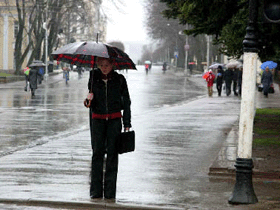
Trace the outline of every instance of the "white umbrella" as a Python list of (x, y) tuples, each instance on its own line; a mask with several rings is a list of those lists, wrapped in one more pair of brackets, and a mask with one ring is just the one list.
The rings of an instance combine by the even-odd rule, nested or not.
[(223, 66), (222, 67), (226, 64), (217, 63), (213, 63), (210, 67), (209, 65), (209, 69), (218, 69), (219, 66)]
[(228, 62), (230, 63), (226, 64), (226, 68), (240, 68), (242, 65), (243, 64), (237, 61), (232, 61), (234, 62)]
[(147, 64), (151, 64), (151, 61), (148, 60), (143, 63)]

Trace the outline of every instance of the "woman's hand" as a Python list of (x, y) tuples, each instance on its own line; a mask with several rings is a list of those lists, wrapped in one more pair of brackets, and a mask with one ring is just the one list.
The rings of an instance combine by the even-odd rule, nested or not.
[(125, 127), (124, 130), (126, 132), (128, 132), (130, 129), (130, 127)]
[(84, 101), (84, 106), (88, 108), (91, 106), (91, 102), (94, 96), (94, 94), (93, 93), (89, 93), (87, 96), (87, 97)]
[(87, 98), (88, 100), (92, 100), (94, 96), (94, 94), (92, 93), (88, 93)]

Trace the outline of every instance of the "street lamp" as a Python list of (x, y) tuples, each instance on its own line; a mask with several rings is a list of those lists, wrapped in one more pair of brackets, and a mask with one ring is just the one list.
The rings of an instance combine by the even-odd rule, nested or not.
[(44, 24), (43, 23), (43, 27), (45, 30), (45, 78), (47, 82), (48, 79), (48, 75), (49, 77), (48, 70), (48, 60), (47, 62), (48, 58), (48, 36), (47, 23), (48, 13), (47, 15), (48, 11), (48, 0), (46, 2), (46, 6), (45, 17), (46, 15), (45, 19), (46, 17)]
[(258, 53), (258, 44), (257, 39), (256, 32), (258, 13), (258, 0), (249, 0), (249, 20), (244, 41), (243, 40), (244, 52), (244, 61), (242, 83), (242, 93), (241, 108), (239, 126), (238, 154), (236, 161), (236, 181), (233, 193), (229, 200), (229, 204), (253, 204), (259, 202), (254, 192), (252, 180), (252, 167), (253, 169), (252, 152), (253, 128), (255, 96), (256, 72)]
[[(186, 43), (184, 48), (185, 50), (185, 71), (189, 77), (190, 73), (188, 67), (188, 51), (190, 47), (188, 43), (188, 35), (186, 35)], [(186, 24), (186, 30), (188, 30), (188, 24)]]
[[(190, 74), (188, 67), (188, 52), (190, 48), (190, 47), (188, 43), (188, 35), (185, 34), (181, 31), (179, 31), (179, 35), (186, 35), (186, 42), (184, 46), (185, 54), (185, 68), (184, 70), (188, 77)], [(186, 30), (188, 30), (188, 24), (186, 24)]]

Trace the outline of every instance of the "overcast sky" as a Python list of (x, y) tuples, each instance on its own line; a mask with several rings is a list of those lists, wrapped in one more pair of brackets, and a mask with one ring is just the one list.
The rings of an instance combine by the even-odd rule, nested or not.
[(118, 4), (122, 11), (118, 11), (115, 7), (111, 2), (111, 0), (104, 0), (103, 3), (104, 12), (108, 15), (110, 19), (107, 24), (107, 42), (113, 41), (132, 42), (143, 42), (147, 43), (147, 38), (145, 29), (144, 24), (144, 15), (145, 15), (143, 7), (144, 3), (144, 0), (113, 0), (116, 2), (123, 2), (124, 5)]

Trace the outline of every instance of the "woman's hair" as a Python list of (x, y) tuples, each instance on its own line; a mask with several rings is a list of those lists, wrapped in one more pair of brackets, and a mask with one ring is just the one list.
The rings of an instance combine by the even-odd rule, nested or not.
[(97, 64), (98, 65), (99, 65), (101, 61), (106, 60), (111, 64), (115, 63), (114, 62), (114, 60), (110, 58), (97, 57), (97, 62), (96, 60)]

